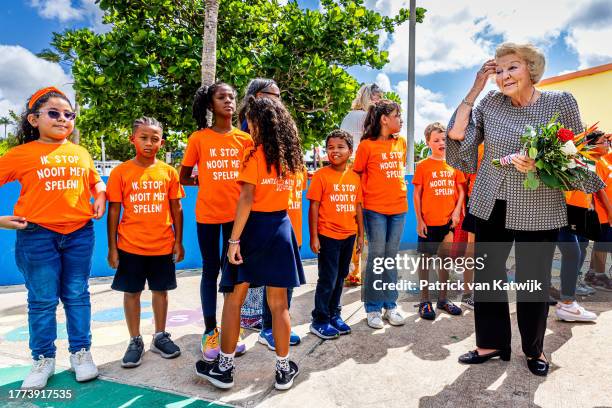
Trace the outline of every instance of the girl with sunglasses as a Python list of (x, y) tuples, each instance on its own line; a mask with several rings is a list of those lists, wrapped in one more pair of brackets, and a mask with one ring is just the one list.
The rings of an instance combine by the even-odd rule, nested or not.
[[(48, 379), (54, 373), (56, 350), (55, 343), (57, 331), (56, 308), (61, 299), (66, 315), (71, 369), (75, 372), (77, 381), (86, 381), (98, 377), (98, 371), (90, 353), (91, 339), (91, 307), (88, 286), (94, 243), (93, 219), (99, 219), (104, 215), (106, 201), (105, 186), (95, 168), (92, 159), (86, 149), (67, 140), (74, 128), (75, 114), (68, 98), (57, 88), (50, 87), (39, 90), (28, 99), (18, 134), (20, 145), (9, 150), (0, 160), (0, 186), (17, 179), (22, 187), (13, 215), (23, 218), (16, 234), (15, 252), (16, 264), (23, 275), (28, 293), (29, 344), (34, 361), (32, 369), (22, 384), (22, 389), (43, 389)], [(92, 195), (95, 199), (91, 205)]]

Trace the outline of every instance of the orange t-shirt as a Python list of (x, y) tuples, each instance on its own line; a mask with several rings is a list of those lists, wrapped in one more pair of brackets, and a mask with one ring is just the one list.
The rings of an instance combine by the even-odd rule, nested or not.
[(13, 148), (0, 158), (0, 185), (17, 180), (22, 186), (19, 198), (14, 208), (14, 215), (22, 216), (31, 222), (53, 231), (63, 234), (74, 232), (85, 225), (94, 215), (91, 200), (92, 196), (91, 191), (97, 183), (102, 181), (96, 170), (92, 159), (86, 149), (67, 141), (63, 144), (49, 144), (33, 141)]
[[(606, 185), (605, 192), (609, 200), (612, 200), (612, 153), (608, 153), (608, 154), (602, 157), (596, 164), (596, 172)], [(597, 212), (600, 223), (606, 223), (609, 221), (607, 212), (605, 208), (599, 200), (595, 200), (595, 208)]]
[(285, 178), (279, 177), (274, 165), (268, 171), (262, 144), (259, 145), (251, 156), (252, 149), (245, 151), (245, 159), (237, 180), (240, 183), (246, 183), (255, 185), (255, 189), (252, 207), (252, 211), (267, 212), (274, 212), (288, 209), (290, 196), (291, 191), (295, 182), (295, 175), (287, 175)]
[(588, 194), (584, 192), (579, 190), (573, 191), (566, 191), (565, 194), (566, 204), (588, 209), (591, 208), (592, 202), (592, 194)]
[(229, 222), (234, 219), (238, 200), (240, 193), (240, 187), (236, 182), (245, 150), (254, 144), (249, 134), (234, 128), (226, 134), (220, 134), (208, 128), (193, 133), (189, 138), (182, 165), (189, 167), (198, 166), (198, 175), (199, 187), (196, 205), (196, 219), (197, 223), (217, 224)]
[(465, 182), (465, 177), (463, 173), (447, 164), (445, 160), (437, 160), (430, 157), (421, 161), (417, 164), (413, 180), (413, 185), (420, 185), (423, 187), (421, 199), (421, 210), (424, 221), (427, 226), (439, 226), (446, 225), (450, 220), (452, 213), (456, 206), (458, 198), (458, 193), (457, 184)]
[[(473, 173), (467, 173), (465, 174), (468, 185), (468, 187), (467, 196), (470, 197), (472, 193), (476, 178), (476, 173), (472, 174)], [(478, 154), (477, 169), (478, 169), (481, 163), (482, 159), (484, 155), (484, 145), (482, 142), (478, 147)]]
[(295, 174), (295, 182), (290, 194), (289, 205), (287, 212), (295, 234), (298, 246), (302, 246), (302, 196), (307, 187), (307, 183), (308, 177), (306, 168), (302, 173)]
[(123, 212), (118, 228), (118, 248), (126, 252), (139, 255), (167, 255), (172, 253), (175, 239), (169, 200), (182, 198), (186, 195), (180, 183), (177, 171), (171, 166), (159, 160), (153, 165), (146, 168), (142, 167), (130, 160), (123, 163), (116, 167), (111, 173), (108, 180), (107, 195), (109, 202), (120, 202), (123, 206)]
[(348, 168), (343, 172), (337, 171), (328, 166), (317, 171), (313, 176), (307, 196), (308, 200), (320, 202), (317, 230), (319, 234), (335, 239), (345, 239), (357, 233), (358, 229), (356, 218), (357, 210), (357, 204), (362, 202), (361, 182), (358, 174)]
[(406, 140), (402, 137), (385, 140), (361, 140), (357, 150), (353, 170), (361, 175), (361, 179), (364, 204), (364, 208), (386, 215), (403, 213), (408, 210), (407, 189), (405, 180), (406, 150)]

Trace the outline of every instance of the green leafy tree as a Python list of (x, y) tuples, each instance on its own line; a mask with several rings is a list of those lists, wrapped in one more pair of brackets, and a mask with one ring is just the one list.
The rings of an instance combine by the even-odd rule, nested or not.
[[(82, 109), (79, 121), (82, 142), (96, 153), (97, 135), (104, 131), (110, 158), (125, 159), (124, 152), (119, 146), (126, 143), (129, 126), (134, 118), (144, 115), (156, 116), (174, 136), (169, 144), (172, 150), (196, 128), (191, 116), (192, 97), (202, 80), (203, 40), (206, 0), (100, 0), (98, 4), (104, 12), (104, 22), (114, 25), (108, 33), (96, 34), (86, 29), (70, 30), (54, 35), (52, 45), (62, 60), (70, 63)], [(388, 53), (379, 49), (379, 31), (392, 33), (397, 25), (408, 20), (409, 12), (402, 9), (396, 17), (386, 17), (366, 8), (363, 0), (321, 0), (321, 10), (302, 10), (294, 0), (283, 6), (276, 0), (219, 0), (216, 57), (216, 78), (228, 82), (241, 91), (253, 77), (272, 77), (279, 83), (284, 101), (296, 120), (305, 146), (322, 139), (329, 130), (337, 126), (348, 110), (358, 88), (358, 83), (344, 68), (363, 64), (380, 70), (388, 61)], [(417, 21), (423, 22), (425, 9), (417, 8)], [(113, 138), (117, 138), (117, 149), (112, 152)]]

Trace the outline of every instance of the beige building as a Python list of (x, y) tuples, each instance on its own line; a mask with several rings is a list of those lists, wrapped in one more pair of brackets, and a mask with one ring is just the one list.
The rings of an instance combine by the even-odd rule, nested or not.
[(612, 133), (612, 63), (591, 68), (549, 78), (544, 79), (536, 85), (538, 89), (545, 90), (562, 90), (567, 91), (573, 94), (577, 101), (580, 109), (581, 115), (585, 125), (589, 126), (599, 121), (598, 128), (607, 133)]

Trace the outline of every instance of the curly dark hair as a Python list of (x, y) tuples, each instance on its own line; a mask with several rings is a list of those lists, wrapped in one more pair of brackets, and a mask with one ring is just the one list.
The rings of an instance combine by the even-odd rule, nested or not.
[(254, 142), (254, 149), (244, 162), (250, 159), (258, 146), (262, 144), (268, 172), (274, 167), (279, 175), (284, 178), (287, 172), (295, 174), (301, 172), (304, 166), (301, 142), (296, 125), (288, 111), (281, 102), (271, 98), (257, 98), (250, 96), (247, 102), (246, 118), (254, 126), (251, 130)]
[[(20, 124), (17, 133), (17, 137), (19, 144), (23, 144), (37, 140), (41, 137), (38, 128), (33, 127), (27, 119), (29, 114), (36, 113), (50, 98), (59, 98), (67, 101), (70, 106), (73, 106), (69, 99), (63, 94), (51, 91), (45, 94), (38, 99), (30, 109), (27, 102), (26, 106), (20, 117)], [(28, 101), (31, 99), (31, 96)]]
[(353, 151), (353, 138), (351, 134), (344, 130), (340, 129), (335, 129), (328, 134), (326, 138), (325, 144), (326, 148), (330, 139), (335, 138), (341, 139), (345, 141), (349, 150)]
[(361, 140), (368, 140), (366, 139), (376, 140), (380, 136), (381, 128), (381, 119), (382, 115), (389, 115), (395, 110), (400, 112), (401, 108), (399, 104), (391, 100), (384, 99), (369, 107), (364, 123), (364, 133)]
[(216, 92), (220, 87), (225, 86), (229, 87), (236, 96), (236, 90), (229, 84), (222, 82), (217, 82), (209, 86), (203, 85), (195, 92), (192, 108), (192, 116), (195, 120), (197, 124), (198, 130), (205, 129), (209, 127), (207, 116), (208, 111), (211, 111), (214, 121), (214, 113), (212, 111), (213, 97)]

